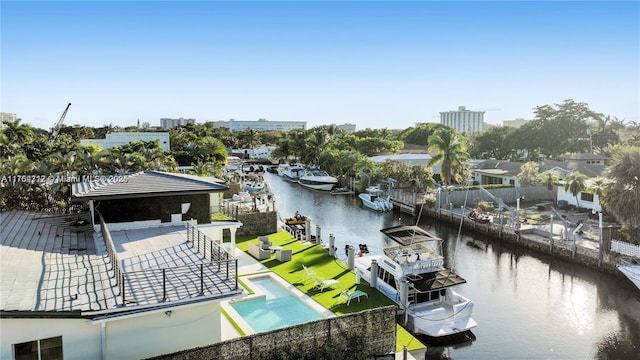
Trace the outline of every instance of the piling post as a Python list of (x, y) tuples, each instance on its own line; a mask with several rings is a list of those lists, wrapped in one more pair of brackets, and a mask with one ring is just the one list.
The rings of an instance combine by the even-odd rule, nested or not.
[(553, 223), (554, 217), (553, 215), (550, 215), (550, 252), (553, 252), (554, 243), (553, 236), (553, 229), (554, 221)]
[(321, 239), (321, 229), (320, 225), (316, 225), (316, 242), (317, 244), (321, 244), (322, 240)]
[(305, 232), (306, 240), (307, 242), (311, 242), (311, 220), (313, 220), (309, 217), (306, 217), (305, 222)]
[(602, 228), (603, 220), (603, 216), (602, 212), (599, 212), (599, 243), (598, 260), (598, 264), (599, 268), (602, 264), (603, 260), (604, 249), (603, 242), (603, 235)]
[(331, 256), (335, 256), (335, 236), (332, 232), (329, 236), (329, 255)]
[(377, 259), (376, 261), (375, 259), (371, 261), (371, 275), (369, 283), (370, 283), (370, 287), (375, 288), (377, 287), (377, 280), (378, 268)]
[(354, 247), (350, 245), (349, 247), (348, 245), (347, 258), (347, 266), (348, 270), (353, 270), (354, 266), (354, 260), (355, 254)]

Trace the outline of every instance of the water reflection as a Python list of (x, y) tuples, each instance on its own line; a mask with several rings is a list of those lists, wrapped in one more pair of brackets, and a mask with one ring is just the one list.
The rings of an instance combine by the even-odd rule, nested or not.
[[(479, 324), (467, 340), (444, 345), (432, 342), (424, 358), (436, 359), (640, 359), (640, 292), (624, 278), (604, 273), (553, 258), (480, 235), (465, 234), (458, 240), (458, 227), (424, 218), (419, 220), (419, 225), (445, 239), (443, 250), (447, 265), (468, 281), (458, 291), (474, 301), (474, 318)], [(291, 216), (296, 210), (313, 218), (312, 226), (321, 225), (322, 238), (327, 241), (330, 233), (335, 234), (339, 257), (344, 258), (344, 244), (366, 244), (371, 252), (380, 253), (388, 241), (378, 230), (388, 226), (416, 224), (416, 218), (402, 213), (379, 213), (363, 208), (356, 196), (334, 195), (302, 188), (295, 184), (286, 183), (273, 174), (268, 174), (272, 190), (276, 196), (276, 205), (282, 217)]]

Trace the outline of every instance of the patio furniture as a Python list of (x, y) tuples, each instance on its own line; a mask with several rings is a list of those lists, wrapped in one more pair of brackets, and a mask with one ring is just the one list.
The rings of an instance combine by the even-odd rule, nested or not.
[(347, 307), (352, 299), (357, 299), (359, 303), (362, 296), (368, 298), (368, 294), (366, 292), (359, 290), (352, 291), (346, 290), (345, 290), (340, 293), (340, 297), (347, 297)]
[(292, 250), (290, 249), (283, 249), (276, 252), (276, 258), (279, 262), (283, 262), (290, 261), (292, 257)]
[(333, 287), (338, 284), (339, 284), (339, 281), (332, 279), (325, 280), (321, 278), (316, 277), (315, 279), (315, 283), (314, 288), (316, 288), (320, 290), (320, 292), (327, 288)]
[(250, 255), (259, 260), (262, 260), (267, 259), (271, 257), (271, 250), (267, 249), (262, 249), (261, 245), (258, 244), (253, 242), (250, 242), (248, 246), (248, 251)]
[(259, 236), (258, 239), (261, 249), (266, 250), (273, 245), (268, 236)]
[(303, 264), (303, 269), (304, 273), (302, 278), (300, 281), (304, 282), (303, 283), (310, 279), (314, 278), (316, 274), (315, 271), (311, 270), (311, 269), (304, 265)]

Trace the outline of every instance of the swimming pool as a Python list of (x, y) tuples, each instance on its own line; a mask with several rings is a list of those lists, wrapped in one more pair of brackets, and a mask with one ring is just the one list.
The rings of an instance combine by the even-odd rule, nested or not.
[[(272, 275), (261, 275), (242, 280), (256, 293), (242, 300), (231, 302), (230, 306), (239, 316), (244, 321), (236, 321), (247, 333), (268, 331), (321, 319), (334, 315), (329, 311), (325, 309), (291, 285)], [(245, 329), (244, 323), (251, 329)]]

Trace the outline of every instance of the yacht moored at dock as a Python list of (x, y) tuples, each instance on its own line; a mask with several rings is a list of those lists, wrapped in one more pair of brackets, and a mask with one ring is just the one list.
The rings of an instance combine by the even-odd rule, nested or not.
[(328, 191), (332, 190), (335, 186), (337, 182), (337, 178), (330, 176), (327, 172), (320, 168), (316, 167), (308, 167), (298, 180), (298, 183), (303, 186), (312, 189), (319, 190)]
[(432, 337), (441, 337), (459, 334), (474, 328), (477, 324), (471, 317), (473, 310), (473, 302), (454, 291), (453, 287), (466, 283), (466, 280), (444, 267), (444, 259), (441, 253), (442, 239), (416, 226), (397, 226), (380, 230), (388, 237), (402, 245), (384, 248), (384, 255), (368, 255), (354, 258), (356, 275), (361, 277), (399, 305), (401, 314), (405, 316), (403, 325), (413, 333), (426, 335)]

